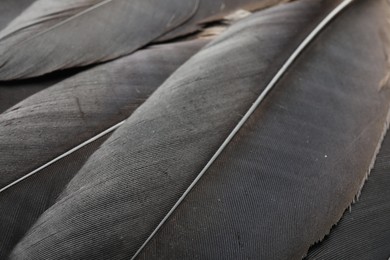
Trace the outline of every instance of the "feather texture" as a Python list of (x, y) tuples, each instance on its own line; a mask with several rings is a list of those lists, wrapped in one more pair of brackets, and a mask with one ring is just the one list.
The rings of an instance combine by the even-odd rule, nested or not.
[(0, 3), (0, 30), (1, 30), (8, 25), (7, 24), (17, 16), (26, 8), (34, 2), (36, 0), (16, 0), (18, 1), (12, 0), (2, 0)]
[(193, 17), (177, 28), (168, 33), (160, 38), (159, 41), (165, 41), (177, 37), (185, 35), (189, 33), (194, 32), (202, 28), (202, 23), (221, 20), (225, 16), (229, 14), (234, 10), (243, 9), (250, 11), (261, 9), (284, 2), (286, 2), (289, 0), (215, 0), (211, 1), (207, 0), (200, 0), (199, 7), (197, 11)]
[[(6, 110), (29, 96), (38, 92), (52, 85), (61, 81), (74, 74), (75, 74), (75, 70), (65, 72), (61, 73), (58, 73), (36, 79), (31, 79), (22, 81), (6, 82), (0, 82), (0, 114)], [(5, 27), (14, 19), (35, 1), (33, 0), (2, 0), (0, 3), (0, 31)]]
[(84, 146), (80, 149), (26, 179), (11, 188), (4, 191), (0, 194), (0, 259), (6, 259), (12, 249), (45, 210), (51, 206), (72, 178), (84, 164), (89, 157), (111, 134), (107, 134), (89, 144)]
[[(357, 0), (325, 29), (304, 52), (245, 125), (193, 189), (141, 252), (138, 259), (187, 259), (191, 258), (228, 259), (302, 259), (311, 244), (323, 238), (358, 194), (388, 123), (390, 94), (381, 84), (389, 71), (388, 55), (390, 28), (387, 21), (390, 8), (388, 1)], [(355, 259), (348, 254), (335, 259)], [(376, 259), (372, 253), (367, 259)]]
[(173, 71), (207, 42), (207, 40), (195, 40), (189, 42), (163, 45), (159, 47), (154, 47), (97, 67), (77, 75), (32, 96), (24, 100), (0, 115), (0, 167), (1, 171), (0, 180), (0, 189), (49, 161), (55, 157), (121, 121), (127, 118)]
[[(179, 25), (191, 17), (197, 9), (198, 0), (190, 0), (186, 1), (178, 0), (161, 1), (157, 0), (140, 0), (136, 1), (120, 0), (69, 0), (65, 1), (47, 0), (38, 0), (0, 33), (0, 80), (31, 77), (41, 75), (52, 71), (99, 62), (106, 61), (132, 52), (149, 43), (163, 34)], [(115, 19), (111, 18), (114, 13)]]
[[(28, 81), (7, 83), (3, 82), (0, 82), (0, 113), (1, 113), (22, 100), (27, 97), (65, 78), (70, 75), (67, 73), (62, 77), (57, 75), (57, 77), (50, 76), (50, 77), (43, 79), (36, 79)], [(0, 31), (34, 1), (32, 0), (2, 0), (0, 3)]]
[(70, 69), (72, 70), (62, 71), (57, 73), (53, 73), (40, 77), (26, 80), (14, 81), (0, 82), (0, 113), (4, 112), (18, 103), (32, 95), (47, 88), (64, 80), (83, 70), (79, 69)]
[[(223, 14), (249, 4), (257, 6), (279, 2), (274, 0), (242, 0), (218, 1), (213, 4), (202, 0), (202, 6), (199, 10), (199, 0), (171, 0), (167, 1), (151, 0), (139, 0), (135, 1), (121, 0), (68, 0), (64, 1), (50, 0), (38, 0), (0, 33), (0, 80), (18, 79), (42, 75), (53, 71), (110, 60), (130, 53), (151, 42), (189, 20), (188, 24), (173, 35), (165, 37), (165, 39), (184, 34), (193, 31), (191, 27), (200, 19), (219, 12), (224, 5)], [(195, 15), (195, 20), (189, 19)], [(113, 20), (112, 14), (116, 14)]]
[(327, 260), (350, 259), (360, 260), (373, 259), (382, 259), (386, 260), (390, 255), (390, 224), (389, 220), (390, 212), (390, 192), (389, 188), (390, 184), (390, 135), (388, 133), (382, 145), (381, 150), (377, 157), (374, 167), (367, 182), (364, 187), (358, 201), (351, 206), (351, 210), (346, 212), (341, 220), (324, 240), (311, 248), (308, 255), (304, 260)]
[[(389, 96), (386, 90), (379, 91), (378, 85), (386, 73), (388, 63), (383, 54), (383, 43), (378, 27), (386, 34), (388, 29), (377, 22), (384, 18), (380, 11), (388, 9), (388, 2), (360, 0), (344, 12), (313, 40), (311, 44), (291, 67), (204, 175), (139, 255), (140, 259), (243, 258), (270, 259), (301, 259), (311, 244), (322, 238), (339, 218), (358, 192), (381, 137), (389, 108)], [(192, 184), (230, 133), (290, 56), (307, 36), (341, 1), (299, 1), (261, 12), (235, 25), (199, 52), (173, 74), (91, 157), (70, 183), (56, 203), (46, 211), (14, 250), (11, 259), (31, 258), (72, 259), (126, 259), (136, 255), (140, 248)], [(362, 12), (364, 19), (357, 19)], [(360, 33), (361, 28), (365, 29), (365, 34)]]
[[(302, 259), (312, 244), (322, 239), (338, 221), (360, 191), (389, 122), (390, 95), (389, 86), (390, 53), (389, 0), (301, 0), (260, 12), (236, 24), (201, 50), (170, 76), (147, 101), (143, 102), (174, 70), (206, 43), (198, 41), (154, 47), (97, 67), (75, 76), (27, 99), (0, 116), (0, 169), (8, 171), (0, 177), (3, 186), (24, 176), (34, 162), (38, 166), (58, 154), (132, 114), (111, 136), (111, 130), (68, 156), (50, 165), (24, 181), (0, 190), (0, 234), (4, 234), (4, 241), (0, 245), (0, 258), (6, 257), (17, 241), (9, 259)], [(359, 243), (358, 232), (364, 236), (378, 229), (370, 229), (368, 221), (361, 226), (360, 218), (373, 221), (365, 213), (386, 212), (386, 202), (375, 194), (376, 189), (385, 190), (384, 185), (377, 180), (374, 188), (367, 187), (377, 204), (362, 203), (353, 217), (347, 214), (340, 222), (341, 229), (335, 229), (327, 239), (309, 252), (308, 259), (337, 259), (343, 257)], [(182, 35), (199, 28), (199, 23), (218, 18), (225, 10), (214, 11), (222, 2), (209, 3), (199, 0), (193, 13), (158, 40), (164, 40)], [(387, 257), (385, 226), (378, 230), (371, 253), (368, 249), (356, 257)], [(4, 39), (9, 40), (30, 26), (31, 17), (35, 18), (27, 12), (8, 27), (22, 25), (21, 30), (5, 34)], [(52, 19), (61, 24), (76, 17), (71, 9), (43, 18), (44, 23)], [(90, 7), (80, 5), (83, 1), (73, 1), (79, 14), (89, 13)], [(238, 8), (237, 1), (224, 1), (228, 9)], [(341, 246), (352, 233), (356, 244)], [(99, 6), (114, 1), (88, 1)], [(374, 220), (385, 223), (386, 218), (375, 216)], [(267, 3), (258, 1), (253, 9)], [(57, 3), (58, 10), (63, 10), (64, 4)]]
[[(126, 118), (182, 63), (209, 41), (209, 39), (199, 39), (187, 42), (158, 45), (106, 64), (91, 69), (79, 74), (30, 97), (1, 115), (1, 122), (0, 161), (2, 172), (1, 177), (2, 189), (0, 189), (0, 259), (6, 257), (10, 251), (42, 213), (52, 204), (68, 182), (80, 168), (92, 152), (96, 150), (115, 128), (106, 134), (91, 142), (84, 144), (78, 149), (43, 168), (38, 167), (55, 157), (111, 126)], [(16, 179), (25, 177), (27, 173), (38, 168), (39, 171), (19, 182), (5, 188), (3, 187)]]
[[(387, 259), (390, 255), (390, 224), (389, 220), (390, 212), (390, 191), (388, 187), (390, 186), (390, 177), (389, 173), (390, 169), (390, 134), (389, 131), (380, 146), (380, 151), (376, 159), (375, 164), (361, 193), (358, 198), (357, 202), (352, 205), (349, 211), (346, 211), (343, 217), (337, 225), (333, 227), (329, 235), (324, 240), (312, 247), (307, 256), (306, 260), (323, 259), (354, 259), (358, 260), (371, 259)], [(379, 86), (381, 91), (388, 91), (390, 84), (390, 35), (387, 30), (380, 30), (380, 36), (378, 40), (382, 42), (382, 47), (384, 55), (387, 60), (387, 75), (380, 81)], [(382, 29), (390, 27), (390, 11), (389, 4), (381, 4), (377, 3), (376, 5), (359, 7), (362, 8), (372, 8), (369, 12), (371, 19), (382, 25)], [(372, 23), (372, 21), (366, 23)]]

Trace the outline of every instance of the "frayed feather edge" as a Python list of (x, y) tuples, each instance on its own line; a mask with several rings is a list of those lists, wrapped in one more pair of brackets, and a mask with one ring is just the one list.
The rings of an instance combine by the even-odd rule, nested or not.
[(302, 257), (303, 260), (307, 255), (311, 247), (312, 247), (320, 243), (327, 237), (331, 234), (333, 230), (344, 216), (347, 211), (350, 212), (352, 211), (352, 206), (359, 201), (363, 188), (369, 177), (375, 165), (377, 157), (381, 149), (382, 145), (383, 142), (386, 136), (389, 129), (390, 123), (390, 109), (389, 109), (383, 128), (379, 141), (374, 153), (373, 157), (366, 173), (360, 185), (360, 187), (353, 199), (351, 203), (343, 212), (338, 219), (336, 223), (332, 225), (328, 232), (321, 238), (316, 241), (312, 244), (309, 247), (307, 251)]

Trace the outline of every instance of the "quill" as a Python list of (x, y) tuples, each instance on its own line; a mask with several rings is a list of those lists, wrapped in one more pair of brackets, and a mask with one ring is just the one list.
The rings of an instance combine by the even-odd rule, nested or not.
[(28, 98), (0, 115), (0, 167), (1, 171), (0, 206), (0, 258), (4, 258), (44, 210), (48, 208), (55, 200), (67, 183), (84, 163), (89, 156), (138, 106), (182, 63), (201, 48), (210, 39), (196, 39), (191, 41), (157, 45), (109, 63), (104, 64), (80, 73)]
[(0, 193), (0, 259), (6, 259), (12, 249), (45, 210), (52, 205), (74, 175), (83, 165), (94, 151), (109, 137), (113, 130), (105, 134), (87, 144), (85, 144), (77, 150), (63, 158), (53, 163), (41, 170)]
[(133, 111), (182, 63), (198, 50), (207, 40), (195, 40), (193, 41), (155, 47), (97, 67), (75, 76), (30, 97), (21, 102), (0, 115), (0, 154), (0, 163), (1, 167), (0, 186), (2, 188), (51, 159), (123, 120)]
[[(358, 194), (372, 164), (388, 124), (389, 100), (388, 82), (389, 64), (389, 31), (388, 20), (390, 8), (388, 1), (361, 1), (355, 2), (318, 35), (274, 88), (270, 94), (252, 115), (226, 148), (198, 182), (140, 252), (137, 259), (219, 258), (228, 259), (302, 259), (311, 244), (323, 238)], [(377, 226), (377, 238), (367, 236), (370, 229), (354, 224), (344, 229), (343, 234), (333, 240), (333, 249), (324, 241), (324, 248), (318, 250), (319, 256), (308, 259), (349, 259), (356, 255), (357, 259), (379, 259), (388, 255), (386, 224)], [(382, 210), (373, 216), (378, 222), (387, 223), (383, 214), (387, 207), (379, 197), (376, 202), (370, 200), (371, 209)], [(375, 246), (378, 250), (370, 251), (370, 245)], [(359, 212), (355, 217), (365, 216)]]
[[(200, 0), (171, 0), (167, 1), (153, 0), (139, 0), (135, 1), (121, 0), (68, 0), (64, 1), (46, 0), (37, 1), (14, 20), (0, 33), (0, 80), (28, 78), (63, 69), (88, 65), (114, 59), (133, 52), (183, 24), (196, 14), (199, 8)], [(267, 0), (230, 0), (228, 5), (223, 4), (226, 1), (218, 1), (219, 5), (207, 4), (202, 4), (201, 14), (198, 19), (205, 18), (209, 15), (220, 12), (221, 5), (224, 5), (222, 14), (252, 3), (268, 4), (278, 2)], [(180, 36), (193, 30), (187, 28), (179, 31)], [(190, 21), (190, 26), (198, 20)]]
[(16, 79), (41, 75), (52, 71), (99, 62), (110, 60), (130, 53), (149, 43), (156, 38), (190, 18), (197, 9), (198, 0), (183, 1), (179, 0), (160, 1), (156, 0), (131, 1), (125, 0), (85, 0), (81, 1), (71, 0), (64, 1), (44, 0), (38, 0), (7, 26), (0, 34), (0, 80)]
[[(54, 205), (46, 211), (13, 251), (10, 258), (47, 257), (52, 259), (69, 258), (120, 259), (137, 256), (148, 259), (197, 258), (230, 258), (299, 259), (306, 253), (310, 245), (323, 237), (340, 217), (360, 188), (383, 132), (389, 107), (388, 92), (379, 90), (379, 83), (386, 74), (387, 61), (383, 54), (383, 43), (378, 28), (387, 35), (387, 27), (381, 26), (388, 3), (384, 1), (362, 1), (341, 13), (352, 1), (299, 1), (261, 12), (237, 24), (206, 47), (175, 72), (89, 159)], [(251, 112), (242, 126), (236, 128), (259, 97), (264, 97), (261, 106)], [(274, 82), (273, 89), (268, 96), (263, 95), (269, 82)], [(376, 22), (366, 23), (356, 17), (364, 11), (364, 18)], [(224, 142), (234, 128), (238, 130), (229, 142)], [(367, 29), (365, 34), (358, 33), (361, 28)], [(281, 77), (273, 81), (281, 70)], [(370, 51), (364, 51), (366, 46), (371, 46)]]
[[(0, 113), (1, 113), (22, 100), (27, 97), (71, 75), (72, 73), (66, 72), (68, 73), (61, 73), (61, 75), (51, 75), (47, 77), (25, 81), (9, 82), (0, 82)], [(8, 23), (18, 15), (31, 4), (33, 0), (4, 0), (0, 2), (0, 30), (4, 28)]]

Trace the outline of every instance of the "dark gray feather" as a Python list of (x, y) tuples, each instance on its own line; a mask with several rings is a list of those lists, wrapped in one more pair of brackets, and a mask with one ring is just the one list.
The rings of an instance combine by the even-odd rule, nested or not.
[[(23, 177), (31, 171), (78, 144), (119, 122), (127, 117), (182, 63), (209, 41), (209, 39), (199, 39), (191, 41), (154, 46), (118, 60), (97, 67), (70, 78), (27, 99), (0, 116), (2, 127), (0, 131), (1, 176), (2, 186)], [(53, 204), (68, 182), (84, 164), (87, 159), (112, 132), (101, 137), (42, 169), (27, 178), (5, 189), (0, 192), (0, 259), (5, 258), (16, 244), (44, 211)]]
[[(381, 35), (389, 32), (381, 21), (387, 17), (381, 13), (389, 7), (386, 1), (359, 0), (324, 29), (302, 54), (214, 163), (141, 253), (141, 259), (246, 259), (300, 259), (307, 251), (310, 245), (322, 238), (339, 219), (360, 189), (384, 129), (389, 108), (389, 93), (384, 89), (380, 90), (380, 83), (387, 73), (388, 62), (384, 54), (385, 43)], [(45, 212), (13, 252), (12, 258), (127, 259), (133, 256), (181, 197), (289, 56), (322, 19), (342, 1), (300, 1), (261, 12), (235, 25), (193, 57), (167, 80), (92, 156), (71, 182), (56, 204)]]
[[(388, 123), (390, 92), (381, 84), (389, 72), (388, 54), (390, 29), (388, 21), (390, 7), (388, 1), (357, 0), (322, 32), (279, 83), (230, 144), (140, 254), (140, 259), (302, 259), (310, 245), (322, 239), (338, 221), (360, 191)], [(321, 259), (386, 259), (389, 255), (388, 225), (389, 217), (383, 198), (379, 205), (372, 201), (367, 202), (367, 207), (376, 210), (372, 226), (352, 225), (336, 243), (334, 254), (324, 254)]]
[(174, 70), (202, 47), (208, 40), (195, 40), (187, 42), (157, 46), (136, 53), (115, 61), (96, 67), (77, 75), (32, 96), (24, 100), (0, 115), (0, 189), (58, 156), (128, 117)]
[(380, 152), (377, 157), (375, 164), (357, 202), (351, 206), (351, 210), (347, 210), (338, 224), (334, 227), (326, 238), (311, 248), (305, 260), (328, 260), (351, 259), (357, 260), (378, 259), (386, 260), (390, 255), (390, 175), (390, 135), (388, 133), (382, 145)]
[(28, 78), (67, 68), (82, 66), (109, 60), (128, 54), (146, 45), (183, 24), (182, 28), (172, 34), (165, 36), (164, 40), (172, 38), (193, 32), (200, 20), (220, 13), (220, 17), (241, 7), (255, 8), (277, 3), (282, 0), (231, 0), (227, 1), (173, 0), (166, 1), (154, 0), (139, 0), (135, 1), (121, 0), (84, 0), (80, 1), (70, 0), (63, 1), (45, 0), (39, 0), (8, 25), (0, 34), (0, 80)]
[(80, 1), (70, 0), (64, 1), (38, 0), (14, 20), (0, 33), (0, 80), (18, 79), (41, 75), (57, 70), (110, 60), (130, 53), (149, 43), (163, 34), (180, 25), (192, 16), (197, 9), (199, 0), (190, 0), (186, 1), (178, 0), (161, 1), (157, 0), (139, 0), (135, 1), (121, 0), (86, 0)]
[(39, 173), (32, 176), (0, 194), (0, 259), (6, 259), (12, 249), (23, 237), (28, 230), (36, 221), (42, 213), (52, 205), (71, 179), (85, 163), (89, 157), (111, 134), (108, 134), (104, 136), (80, 149), (59, 161), (40, 171)]

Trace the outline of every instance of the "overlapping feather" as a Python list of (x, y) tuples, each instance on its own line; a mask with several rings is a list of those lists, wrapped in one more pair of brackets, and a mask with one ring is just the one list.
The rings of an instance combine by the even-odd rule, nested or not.
[(235, 0), (214, 2), (195, 0), (171, 0), (167, 1), (153, 0), (139, 0), (135, 1), (121, 0), (66, 0), (62, 1), (50, 0), (38, 0), (5, 28), (0, 34), (0, 80), (28, 78), (45, 74), (53, 71), (107, 61), (130, 53), (150, 43), (165, 34), (176, 28), (180, 31), (164, 39), (189, 33), (199, 20), (214, 14), (231, 12), (236, 9), (250, 4), (255, 7), (261, 7), (279, 1), (271, 0)]
[[(180, 43), (166, 44), (149, 48), (109, 63), (104, 64), (81, 73), (55, 85), (26, 99), (0, 115), (0, 167), (1, 171), (0, 180), (0, 253), (0, 258), (5, 256), (37, 218), (50, 204), (62, 190), (68, 181), (89, 157), (79, 153), (73, 162), (66, 158), (62, 158), (48, 167), (38, 169), (43, 165), (124, 120), (179, 66), (210, 40), (200, 39)], [(95, 145), (96, 141), (85, 145), (88, 153), (93, 152), (87, 147)], [(38, 177), (31, 176), (20, 183), (18, 182), (32, 172)], [(64, 161), (72, 166), (67, 166)]]
[(130, 1), (126, 0), (69, 0), (65, 1), (41, 0), (36, 2), (0, 33), (0, 80), (17, 79), (41, 75), (57, 70), (110, 60), (130, 53), (149, 43), (166, 32), (178, 26), (191, 17), (197, 9), (198, 0), (190, 0), (186, 1), (176, 0), (163, 1), (155, 0)]
[[(164, 83), (88, 161), (71, 182), (57, 203), (45, 213), (15, 249), (12, 256), (19, 257), (58, 259), (65, 256), (74, 259), (89, 257), (119, 259), (135, 256), (143, 243), (153, 234), (152, 239), (141, 252), (140, 259), (228, 258), (298, 259), (304, 255), (311, 244), (323, 237), (340, 217), (358, 191), (373, 157), (384, 127), (389, 107), (389, 97), (387, 91), (378, 91), (378, 84), (386, 74), (387, 62), (380, 47), (383, 43), (377, 31), (378, 27), (388, 33), (379, 21), (383, 18), (380, 12), (388, 7), (384, 0), (376, 3), (362, 0), (340, 16), (323, 31), (290, 69), (219, 157), (211, 166), (197, 185), (155, 234), (154, 230), (178, 201), (251, 105), (287, 59), (308, 34), (340, 1), (300, 1), (260, 13), (234, 26), (192, 58)], [(356, 18), (363, 11), (367, 20), (379, 14), (377, 22), (369, 23)], [(360, 26), (366, 28), (366, 34), (355, 33)], [(379, 47), (365, 52), (365, 47), (375, 45)], [(349, 42), (360, 42), (351, 47)]]
[[(353, 3), (323, 30), (276, 85), (218, 158), (142, 250), (136, 259), (191, 259), (195, 258), (226, 259), (302, 259), (311, 245), (322, 239), (339, 220), (359, 192), (372, 164), (387, 127), (389, 113), (390, 93), (382, 84), (387, 77), (389, 66), (387, 54), (390, 32), (387, 20), (390, 8), (388, 1), (368, 1), (360, 0)], [(364, 237), (371, 240), (389, 244), (385, 239)], [(375, 252), (366, 255), (375, 258)], [(378, 245), (382, 255), (386, 252)]]
[[(267, 85), (305, 38), (332, 11), (344, 1), (338, 0), (306, 1), (301, 0), (256, 14), (237, 24), (194, 56), (171, 76), (110, 138), (84, 163), (94, 149), (83, 152), (84, 156), (72, 169), (78, 172), (55, 204), (44, 213), (13, 251), (10, 259), (90, 259), (129, 259), (172, 259), (215, 258), (234, 259), (248, 258), (263, 259), (301, 259), (311, 245), (324, 237), (338, 220), (359, 191), (386, 128), (389, 108), (388, 75), (389, 28), (387, 22), (389, 11), (389, 1), (357, 0), (323, 29), (274, 86), (272, 91), (240, 128), (233, 140), (226, 139), (258, 97), (264, 95)], [(42, 129), (50, 127), (45, 136), (50, 136), (50, 129), (57, 131), (57, 126), (69, 125), (76, 136), (89, 129), (74, 130), (91, 126), (94, 132), (97, 122), (88, 118), (103, 115), (106, 123), (115, 118), (108, 107), (100, 109), (84, 91), (109, 94), (110, 78), (123, 67), (125, 71), (132, 71), (117, 60), (112, 71), (101, 74), (102, 66), (92, 70), (93, 77), (79, 75), (36, 95), (48, 103), (42, 114), (49, 113), (47, 107), (56, 107), (50, 101), (59, 86), (81, 86), (84, 90), (70, 89), (62, 98), (54, 99), (65, 112), (70, 95), (77, 98), (70, 111), (79, 115), (68, 122), (66, 116), (38, 126)], [(212, 2), (200, 1), (195, 13), (177, 28), (159, 39), (164, 40), (197, 30), (200, 20), (209, 21), (221, 15), (212, 13), (226, 4), (228, 10), (244, 6), (235, 1)], [(37, 190), (55, 168), (51, 167), (28, 184)], [(21, 103), (29, 116), (34, 114), (36, 100), (34, 96)], [(57, 189), (52, 197), (45, 190), (38, 193), (51, 204), (61, 189)], [(43, 211), (44, 207), (32, 213), (29, 224), (22, 228), (21, 235)], [(82, 96), (91, 109), (86, 113), (76, 100)], [(14, 174), (13, 157), (5, 155), (10, 175)], [(47, 156), (36, 165), (48, 160), (49, 153), (36, 149), (31, 154)], [(91, 77), (105, 82), (103, 88), (97, 91)], [(253, 1), (254, 10), (273, 1)], [(10, 138), (19, 125), (15, 124), (6, 131)], [(63, 145), (74, 141), (63, 133)], [(5, 229), (15, 242), (15, 229)], [(62, 145), (53, 139), (47, 147)], [(28, 136), (19, 128), (18, 139)], [(14, 24), (28, 23), (26, 16)], [(149, 67), (140, 67), (138, 73), (149, 71)], [(12, 194), (3, 201), (18, 200)], [(132, 75), (130, 81), (136, 86), (137, 80)], [(100, 61), (91, 56), (89, 63)], [(62, 160), (61, 167), (71, 162)], [(34, 157), (26, 155), (26, 163)], [(55, 23), (63, 18), (54, 16)], [(4, 39), (12, 39), (12, 32)], [(27, 192), (20, 196), (25, 201)], [(125, 102), (119, 102), (118, 111)], [(20, 118), (30, 125), (29, 119)], [(222, 147), (221, 153), (215, 154)]]

